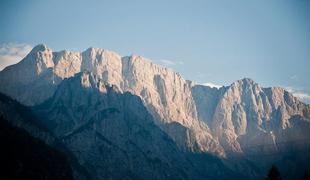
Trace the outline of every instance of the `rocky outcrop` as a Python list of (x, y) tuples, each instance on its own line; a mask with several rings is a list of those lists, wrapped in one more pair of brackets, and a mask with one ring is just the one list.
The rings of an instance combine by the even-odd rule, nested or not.
[[(154, 116), (155, 122), (171, 136), (175, 140), (181, 136), (186, 137), (181, 144), (187, 144), (185, 149), (205, 152), (208, 151), (220, 155), (224, 155), (224, 150), (216, 140), (211, 135), (208, 125), (202, 122), (197, 119), (197, 113), (191, 90), (191, 82), (185, 80), (178, 74), (171, 70), (152, 63), (148, 60), (140, 56), (135, 55), (127, 57), (122, 57), (113, 52), (96, 48), (90, 48), (81, 53), (64, 51), (58, 52), (53, 52), (44, 45), (39, 45), (33, 49), (29, 55), (18, 64), (6, 68), (0, 73), (1, 85), (0, 91), (10, 96), (27, 105), (35, 105), (41, 103), (51, 97), (55, 91), (57, 86), (65, 79), (71, 77), (80, 72), (91, 72), (98, 78), (104, 82), (115, 86), (122, 92), (129, 92), (140, 97), (150, 113)], [(172, 128), (164, 128), (172, 123), (178, 123), (187, 129), (187, 135), (175, 133), (184, 131), (170, 131)], [(34, 73), (28, 76), (23, 75), (28, 73), (23, 71), (30, 71)], [(16, 74), (15, 71), (22, 71)], [(29, 64), (26, 68), (24, 64)]]
[[(81, 53), (66, 51), (54, 52), (44, 45), (38, 45), (19, 63), (8, 67), (0, 72), (0, 91), (22, 103), (31, 107), (40, 120), (32, 122), (25, 119), (38, 119), (32, 115), (26, 118), (23, 112), (29, 112), (25, 107), (3, 95), (0, 96), (0, 112), (11, 120), (12, 125), (23, 128), (33, 136), (42, 140), (47, 144), (61, 150), (69, 157), (75, 177), (100, 179), (104, 178), (125, 179), (169, 179), (173, 177), (180, 179), (224, 179), (228, 177), (237, 177), (229, 168), (252, 177), (260, 177), (255, 168), (265, 169), (272, 162), (287, 162), (287, 157), (294, 157), (290, 162), (292, 168), (296, 168), (297, 164), (307, 167), (307, 162), (301, 159), (309, 158), (310, 136), (310, 106), (301, 102), (282, 88), (263, 88), (250, 79), (242, 79), (226, 87), (215, 88), (199, 85), (184, 79), (177, 73), (153, 63), (147, 59), (136, 55), (122, 57), (113, 52), (97, 48), (90, 48)], [(212, 153), (224, 159), (225, 165), (217, 158), (211, 158), (206, 153)]]
[[(72, 77), (80, 75), (83, 87), (88, 88), (96, 86), (99, 92), (106, 93), (106, 84), (113, 85), (113, 89), (120, 94), (128, 92), (140, 98), (147, 110), (152, 116), (155, 124), (167, 133), (183, 151), (208, 152), (224, 157), (228, 155), (254, 153), (252, 149), (260, 149), (259, 152), (279, 151), (283, 144), (289, 144), (294, 141), (308, 142), (310, 107), (303, 103), (281, 88), (263, 88), (249, 79), (240, 80), (226, 87), (222, 87), (218, 89), (205, 86), (197, 85), (184, 79), (178, 74), (169, 69), (159, 66), (140, 56), (135, 55), (122, 57), (113, 52), (97, 48), (90, 48), (83, 52), (71, 52), (67, 51), (53, 52), (44, 45), (37, 45), (20, 63), (8, 67), (0, 72), (0, 91), (27, 105), (37, 105), (58, 94), (60, 84), (64, 84)], [(82, 121), (79, 110), (76, 106), (69, 115), (62, 117), (50, 117), (50, 124), (59, 124), (55, 130), (58, 135), (65, 133), (70, 129), (75, 128)], [(70, 97), (70, 93), (79, 93), (78, 86), (68, 85), (69, 90), (57, 95)], [(97, 100), (83, 98), (80, 94), (76, 95), (81, 103), (93, 105)], [(88, 113), (98, 113), (95, 108)], [(88, 72), (94, 78), (89, 78)], [(261, 148), (250, 148), (259, 146)], [(67, 106), (66, 102), (62, 106)]]
[(309, 112), (310, 106), (303, 103), (282, 88), (263, 88), (250, 79), (246, 78), (235, 82), (230, 86), (219, 88), (213, 88), (197, 85), (192, 88), (197, 109), (200, 119), (207, 123), (212, 130), (212, 134), (216, 137), (227, 152), (240, 153), (254, 149), (254, 147), (263, 146), (268, 143), (268, 148), (261, 148), (267, 151), (276, 151), (279, 147), (277, 144), (289, 143), (293, 141), (292, 137), (284, 134), (289, 131), (296, 130), (295, 140), (304, 140), (304, 142), (309, 142), (309, 137), (307, 132), (297, 124), (302, 124), (307, 128), (309, 123)]
[(15, 99), (24, 104), (29, 105), (37, 104), (42, 102), (48, 98), (53, 94), (56, 87), (53, 83), (53, 70), (54, 64), (52, 58), (53, 58), (51, 49), (48, 48), (44, 45), (37, 45), (23, 60), (16, 64), (5, 68), (0, 74), (0, 83), (1, 81), (0, 92), (1, 92)]
[[(201, 179), (205, 179), (209, 177), (204, 174), (209, 174), (211, 179), (227, 179), (232, 176), (237, 177), (234, 173), (222, 164), (220, 160), (216, 158), (202, 162), (209, 168), (193, 167), (198, 161), (191, 159), (192, 155), (187, 154), (180, 150), (173, 140), (155, 124), (152, 115), (148, 112), (140, 98), (128, 92), (122, 93), (117, 86), (108, 84), (99, 77), (91, 72), (83, 72), (62, 81), (55, 93), (50, 99), (37, 106), (33, 107), (33, 110), (42, 121), (42, 123), (54, 133), (77, 158), (80, 164), (91, 174), (93, 179)], [(222, 172), (218, 172), (220, 168)]]

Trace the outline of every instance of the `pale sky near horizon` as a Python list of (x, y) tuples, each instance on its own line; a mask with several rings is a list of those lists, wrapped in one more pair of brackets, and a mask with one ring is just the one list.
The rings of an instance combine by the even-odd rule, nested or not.
[(169, 67), (181, 73), (185, 78), (201, 83), (211, 83), (221, 85), (228, 85), (236, 80), (248, 77), (265, 86), (282, 86), (299, 96), (306, 102), (310, 103), (310, 0), (195, 0), (168, 0), (132, 0), (128, 1), (114, 0), (108, 1), (104, 0), (100, 1), (91, 0), (87, 1), (35, 0), (0, 0), (0, 69), (7, 65), (18, 61), (35, 45), (41, 43), (47, 44), (50, 48), (56, 51), (64, 49), (82, 51), (91, 46), (112, 50), (122, 55), (138, 54), (151, 59), (155, 62)]

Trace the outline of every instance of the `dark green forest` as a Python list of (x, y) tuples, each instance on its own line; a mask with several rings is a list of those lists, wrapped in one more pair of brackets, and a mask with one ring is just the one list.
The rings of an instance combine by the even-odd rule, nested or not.
[(9, 124), (7, 120), (0, 116), (0, 140), (1, 144), (0, 153), (0, 179), (42, 179), (47, 180), (56, 179), (60, 180), (64, 179), (68, 180), (73, 179), (72, 171), (69, 163), (64, 155), (60, 152), (50, 147), (40, 140), (31, 136), (29, 133), (22, 129), (13, 126)]

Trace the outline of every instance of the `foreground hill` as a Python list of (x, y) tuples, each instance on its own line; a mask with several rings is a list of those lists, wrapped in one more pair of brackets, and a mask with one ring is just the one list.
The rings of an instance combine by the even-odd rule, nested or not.
[(51, 147), (47, 145), (42, 141), (32, 136), (26, 131), (20, 128), (15, 127), (10, 124), (3, 116), (0, 116), (0, 138), (1, 142), (0, 159), (1, 159), (0, 166), (1, 167), (0, 176), (1, 179), (45, 179), (49, 180), (58, 179), (68, 180), (73, 179), (71, 167), (65, 155)]

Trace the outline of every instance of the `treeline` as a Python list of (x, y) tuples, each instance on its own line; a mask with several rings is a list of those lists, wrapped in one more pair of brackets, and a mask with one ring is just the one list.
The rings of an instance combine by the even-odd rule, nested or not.
[[(274, 165), (272, 165), (272, 166), (268, 172), (266, 179), (267, 180), (282, 180), (281, 174), (277, 167)], [(307, 170), (306, 172), (305, 170), (304, 176), (303, 174), (302, 180), (310, 180), (310, 175)]]
[(42, 141), (38, 139), (33, 137), (26, 131), (22, 129), (12, 126), (4, 117), (0, 115), (0, 142), (1, 146), (0, 151), (0, 179), (25, 179), (38, 180), (36, 179), (49, 180), (55, 179), (64, 180), (69, 180), (73, 178), (71, 167), (66, 157), (62, 153), (47, 145)]

